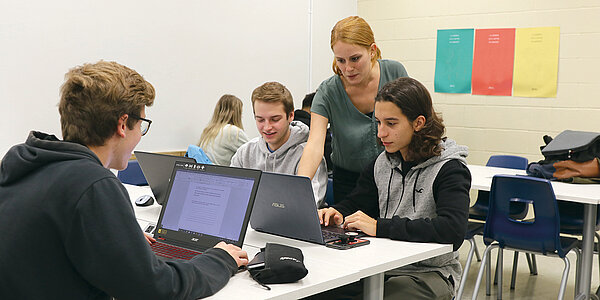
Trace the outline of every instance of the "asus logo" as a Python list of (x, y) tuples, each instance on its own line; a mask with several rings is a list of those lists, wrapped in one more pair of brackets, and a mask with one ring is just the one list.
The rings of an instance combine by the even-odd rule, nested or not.
[(198, 241), (198, 238), (192, 238), (191, 241), (196, 242)]
[(272, 206), (277, 208), (281, 208), (283, 209), (285, 208), (285, 204), (281, 203), (277, 203), (276, 202), (272, 203)]

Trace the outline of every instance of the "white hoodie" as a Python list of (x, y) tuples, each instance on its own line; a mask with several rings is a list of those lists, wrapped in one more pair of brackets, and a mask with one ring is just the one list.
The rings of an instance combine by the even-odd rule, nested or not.
[[(257, 137), (251, 140), (240, 147), (231, 159), (231, 167), (253, 168), (268, 172), (296, 175), (299, 162), (309, 135), (309, 127), (302, 123), (297, 121), (290, 122), (290, 135), (287, 141), (279, 148), (272, 153), (268, 150), (267, 145), (262, 136)], [(324, 203), (327, 185), (327, 176), (325, 159), (323, 158), (312, 180), (312, 186), (318, 208)]]

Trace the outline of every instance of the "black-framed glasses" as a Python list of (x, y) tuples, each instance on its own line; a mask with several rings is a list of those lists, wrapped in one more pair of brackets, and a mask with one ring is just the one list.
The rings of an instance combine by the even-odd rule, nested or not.
[(144, 118), (141, 117), (133, 114), (129, 114), (129, 116), (135, 119), (142, 121), (141, 124), (140, 128), (141, 130), (141, 135), (144, 136), (149, 130), (152, 120)]

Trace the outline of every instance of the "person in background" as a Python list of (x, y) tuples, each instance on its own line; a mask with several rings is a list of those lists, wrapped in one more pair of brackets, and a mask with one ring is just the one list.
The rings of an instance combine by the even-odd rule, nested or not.
[(226, 94), (219, 99), (215, 107), (211, 120), (202, 133), (198, 146), (202, 148), (211, 161), (215, 164), (229, 166), (231, 162), (231, 158), (240, 146), (247, 142), (248, 138), (243, 129), (242, 118), (242, 110), (243, 104), (240, 99), (232, 95)]
[(355, 15), (341, 20), (332, 28), (330, 45), (334, 55), (333, 64), (334, 75), (321, 83), (316, 92), (311, 109), (311, 126), (310, 135), (297, 174), (310, 177), (314, 175), (322, 156), (329, 122), (332, 138), (333, 188), (335, 202), (341, 201), (354, 187), (362, 169), (382, 152), (383, 148), (376, 140), (377, 125), (373, 113), (376, 94), (386, 83), (400, 77), (407, 77), (408, 75), (403, 65), (396, 61), (381, 59), (381, 53), (375, 42), (373, 32), (365, 20)]
[[(306, 95), (302, 102), (302, 108), (294, 111), (294, 121), (299, 121), (305, 124), (310, 127), (311, 117), (311, 113), (310, 111), (315, 93), (311, 93)], [(326, 161), (327, 167), (328, 172), (332, 171), (333, 165), (331, 161), (331, 143), (332, 137), (329, 129), (328, 128), (325, 139), (324, 150), (324, 156)]]
[(220, 290), (237, 271), (238, 267), (246, 265), (248, 261), (246, 252), (235, 246), (223, 242), (188, 261), (176, 260), (166, 262), (158, 259), (152, 251), (137, 222), (128, 192), (110, 169), (125, 170), (134, 148), (149, 129), (151, 122), (146, 115), (145, 107), (154, 104), (155, 91), (153, 86), (134, 70), (114, 62), (102, 61), (73, 68), (66, 74), (58, 107), (64, 141), (52, 135), (36, 131), (30, 132), (26, 142), (12, 147), (2, 160), (0, 167), (0, 229), (3, 233), (0, 249), (0, 299), (193, 299), (210, 296)]
[[(286, 87), (277, 82), (267, 82), (255, 89), (252, 94), (252, 102), (256, 125), (260, 135), (241, 146), (232, 158), (231, 167), (253, 168), (269, 172), (296, 175), (298, 166), (309, 132), (308, 126), (298, 121), (294, 121), (294, 107), (292, 95)], [(325, 161), (322, 156), (317, 171), (311, 182), (317, 207), (323, 207), (327, 186), (327, 178)]]
[[(468, 149), (443, 136), (445, 128), (441, 119), (434, 110), (429, 92), (420, 82), (410, 78), (400, 78), (386, 84), (377, 95), (374, 113), (378, 124), (378, 137), (386, 150), (364, 169), (359, 178), (357, 186), (345, 200), (318, 212), (321, 223), (326, 225), (341, 224), (348, 229), (359, 230), (370, 236), (413, 242), (429, 242), (453, 245), (453, 252), (385, 272), (384, 295), (386, 299), (452, 299), (461, 279), (461, 267), (458, 257), (458, 250), (463, 242), (468, 223), (469, 195), (471, 176), (466, 164)], [(333, 297), (341, 297), (346, 293), (353, 296), (361, 293), (362, 284), (358, 283), (331, 291)]]

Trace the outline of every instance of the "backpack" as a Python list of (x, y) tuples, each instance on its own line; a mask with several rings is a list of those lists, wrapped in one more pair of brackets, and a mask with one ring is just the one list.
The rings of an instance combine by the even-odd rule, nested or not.
[(600, 177), (600, 167), (596, 158), (600, 156), (600, 133), (577, 131), (566, 130), (557, 135), (554, 139), (546, 134), (543, 138), (546, 145), (539, 147), (544, 156), (543, 160), (529, 164), (527, 168), (527, 174), (531, 176), (543, 178), (551, 180), (559, 180), (572, 182), (576, 178)]

